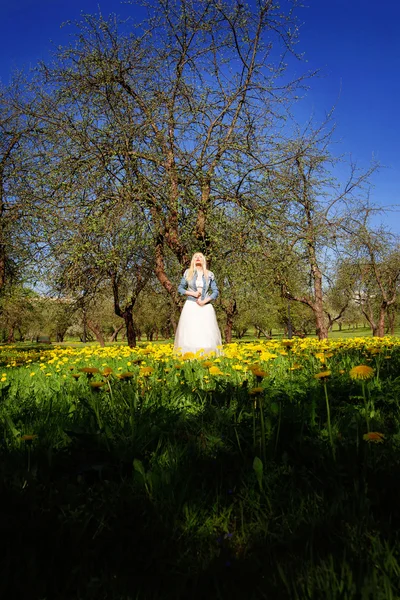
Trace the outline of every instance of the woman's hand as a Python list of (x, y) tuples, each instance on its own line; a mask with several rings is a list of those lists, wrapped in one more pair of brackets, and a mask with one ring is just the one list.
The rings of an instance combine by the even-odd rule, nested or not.
[(199, 298), (196, 302), (199, 306), (203, 306), (207, 304), (208, 302), (208, 300), (206, 299), (202, 300)]

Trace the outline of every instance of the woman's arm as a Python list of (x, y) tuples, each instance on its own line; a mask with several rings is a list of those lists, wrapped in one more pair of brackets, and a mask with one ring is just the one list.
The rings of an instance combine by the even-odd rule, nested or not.
[(219, 292), (215, 278), (216, 277), (212, 277), (211, 282), (210, 280), (211, 294), (209, 297), (210, 301), (212, 301), (216, 299), (218, 297), (219, 293)]
[(185, 276), (186, 273), (185, 273), (182, 278), (178, 287), (178, 293), (180, 293), (182, 295), (186, 295), (187, 287), (188, 287), (188, 283)]
[(206, 296), (204, 300), (202, 301), (198, 301), (198, 305), (199, 304), (203, 305), (214, 300), (218, 297), (219, 293), (219, 292), (215, 279), (214, 275), (212, 274), (210, 278), (210, 282), (211, 294)]
[(178, 287), (178, 291), (181, 295), (198, 297), (197, 296), (199, 295), (198, 292), (194, 292), (188, 289), (188, 283), (186, 277), (186, 270), (182, 278)]

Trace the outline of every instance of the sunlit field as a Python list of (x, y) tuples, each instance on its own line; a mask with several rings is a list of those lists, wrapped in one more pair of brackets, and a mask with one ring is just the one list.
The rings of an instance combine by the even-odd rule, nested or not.
[(218, 598), (379, 599), (400, 597), (400, 506), (400, 338), (349, 337), (320, 342), (314, 338), (225, 344), (222, 356), (173, 355), (172, 344), (144, 344), (133, 350), (124, 345), (70, 347), (4, 345), (0, 347), (0, 381), (2, 541), (9, 554), (2, 561), (0, 595), (49, 599), (58, 598), (135, 599)]

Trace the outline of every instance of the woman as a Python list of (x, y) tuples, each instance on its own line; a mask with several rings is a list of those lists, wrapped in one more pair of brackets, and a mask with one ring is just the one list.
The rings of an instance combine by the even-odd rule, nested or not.
[(185, 353), (189, 352), (203, 354), (214, 352), (218, 355), (222, 354), (221, 350), (222, 344), (220, 331), (218, 325), (214, 308), (210, 303), (218, 297), (218, 290), (214, 275), (211, 271), (207, 270), (205, 256), (201, 253), (195, 253), (192, 258), (190, 268), (186, 270), (177, 291), (182, 295), (186, 295), (187, 299), (182, 310), (175, 336), (174, 351)]

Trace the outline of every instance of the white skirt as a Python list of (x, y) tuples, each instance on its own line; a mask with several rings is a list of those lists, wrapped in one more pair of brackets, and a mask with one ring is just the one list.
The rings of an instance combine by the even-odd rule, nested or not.
[(210, 302), (202, 306), (198, 305), (195, 301), (186, 301), (183, 307), (175, 335), (174, 347), (174, 351), (183, 353), (190, 352), (195, 353), (199, 351), (201, 355), (214, 352), (218, 355), (223, 354), (221, 349), (222, 343), (221, 336), (214, 308)]

